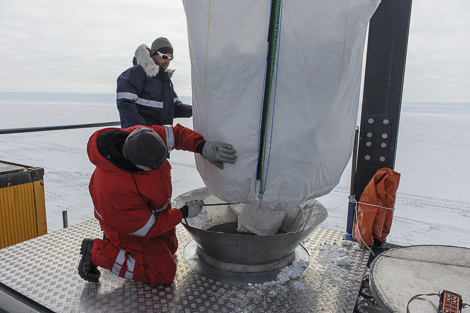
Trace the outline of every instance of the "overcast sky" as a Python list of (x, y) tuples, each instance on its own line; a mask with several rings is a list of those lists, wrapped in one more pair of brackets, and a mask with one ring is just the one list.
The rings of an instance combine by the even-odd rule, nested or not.
[[(173, 79), (178, 96), (191, 96), (191, 79), (185, 13), (181, 0), (145, 0), (135, 1), (113, 0), (0, 0), (0, 92), (33, 92), (114, 93), (118, 75), (132, 65), (132, 58), (137, 47), (143, 43), (150, 46), (154, 39), (161, 36), (169, 38), (175, 50), (175, 58), (170, 65), (177, 70)], [(470, 102), (470, 0), (413, 0), (403, 102)]]

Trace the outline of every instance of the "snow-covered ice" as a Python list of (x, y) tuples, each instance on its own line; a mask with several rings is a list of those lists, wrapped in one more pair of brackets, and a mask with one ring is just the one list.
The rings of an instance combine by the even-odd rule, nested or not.
[[(470, 147), (470, 105), (440, 104), (403, 104), (400, 123), (395, 170), (402, 174), (397, 194), (395, 214), (388, 242), (402, 245), (437, 244), (470, 247), (470, 195), (469, 188), (470, 166), (468, 162)], [(78, 129), (12, 134), (0, 134), (0, 160), (44, 168), (47, 218), (49, 232), (62, 228), (62, 211), (67, 209), (70, 226), (93, 218), (93, 206), (88, 191), (88, 183), (94, 168), (86, 155), (86, 145), (89, 137), (97, 128)], [(0, 129), (79, 124), (118, 121), (118, 113), (114, 102), (81, 102), (75, 101), (65, 102), (0, 99)], [(346, 229), (350, 173), (349, 165), (345, 171), (338, 186), (329, 194), (318, 199), (328, 209), (328, 217), (319, 227), (342, 231)], [(196, 169), (192, 153), (181, 151), (173, 151), (171, 157), (174, 197), (204, 185)], [(192, 128), (192, 119), (176, 119), (177, 123)], [(334, 262), (347, 263), (345, 259)]]

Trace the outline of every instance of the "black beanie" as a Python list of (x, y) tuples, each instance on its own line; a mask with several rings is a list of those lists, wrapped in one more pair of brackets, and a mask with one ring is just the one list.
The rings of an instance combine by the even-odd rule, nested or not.
[(129, 161), (136, 165), (146, 166), (155, 169), (161, 166), (165, 160), (167, 155), (167, 149), (161, 137), (156, 132), (149, 128), (145, 127), (139, 127), (132, 132), (126, 139), (123, 145), (123, 154)]

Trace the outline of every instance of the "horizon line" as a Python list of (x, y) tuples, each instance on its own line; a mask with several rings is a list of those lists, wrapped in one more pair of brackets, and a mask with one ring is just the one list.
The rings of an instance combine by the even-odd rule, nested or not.
[[(44, 97), (51, 96), (66, 96), (70, 95), (91, 97), (95, 96), (108, 97), (113, 97), (113, 100), (115, 100), (115, 93), (95, 93), (73, 92), (28, 92), (30, 91), (24, 92), (14, 92), (0, 91), (0, 100), (13, 100), (11, 99), (2, 99), (1, 95), (14, 96), (28, 95), (29, 97), (34, 96), (40, 96)], [(415, 105), (420, 104), (441, 104), (466, 105), (470, 105), (470, 102), (443, 102), (445, 101), (440, 102), (432, 101), (434, 102), (420, 101), (402, 101), (402, 105), (405, 104), (411, 104)], [(192, 96), (186, 96), (182, 95), (184, 96), (179, 96), (179, 98), (192, 98)]]

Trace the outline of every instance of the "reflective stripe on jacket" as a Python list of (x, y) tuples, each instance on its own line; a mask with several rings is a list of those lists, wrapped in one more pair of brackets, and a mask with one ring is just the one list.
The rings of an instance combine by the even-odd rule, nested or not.
[(134, 66), (126, 70), (118, 77), (117, 82), (116, 99), (121, 121), (121, 127), (125, 128), (137, 125), (172, 125), (175, 117), (192, 117), (192, 107), (179, 101), (171, 83), (170, 73), (159, 67), (151, 58), (145, 45), (142, 45), (137, 48), (133, 62)]
[[(167, 159), (159, 169), (147, 171), (140, 171), (131, 163), (122, 156), (121, 148), (124, 141), (130, 133), (139, 126), (126, 129), (108, 128), (97, 131), (90, 138), (88, 144), (88, 153), (90, 160), (96, 167), (89, 184), (89, 189), (95, 208), (95, 216), (99, 221), (108, 238), (122, 249), (134, 244), (134, 240), (137, 236), (143, 240), (156, 236), (160, 236), (181, 222), (182, 214), (179, 210), (171, 208), (172, 185), (171, 180), (171, 166)], [(162, 138), (169, 150), (173, 149), (190, 151), (195, 152), (198, 145), (205, 141), (202, 136), (195, 132), (178, 124), (174, 126), (154, 126), (150, 127)]]

